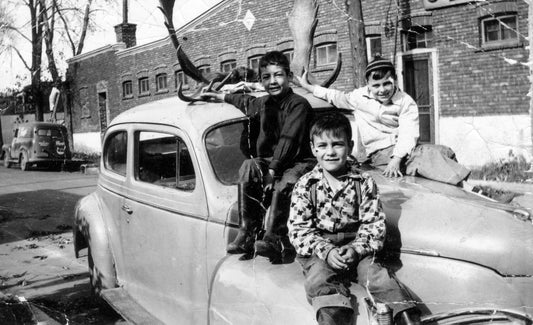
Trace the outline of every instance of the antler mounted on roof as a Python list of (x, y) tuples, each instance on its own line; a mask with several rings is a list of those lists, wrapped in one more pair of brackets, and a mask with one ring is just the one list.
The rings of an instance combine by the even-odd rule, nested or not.
[[(294, 0), (294, 6), (288, 18), (289, 27), (291, 31), (294, 41), (294, 53), (293, 60), (291, 64), (291, 69), (295, 74), (300, 75), (306, 70), (309, 71), (309, 66), (311, 53), (313, 46), (313, 40), (315, 31), (318, 21), (317, 17), (318, 9), (318, 5), (316, 0)], [(336, 66), (333, 72), (326, 80), (321, 83), (321, 86), (328, 87), (335, 81), (339, 74), (342, 63), (340, 51), (338, 53)], [(308, 78), (310, 83), (314, 84), (318, 83), (312, 75), (308, 73)]]

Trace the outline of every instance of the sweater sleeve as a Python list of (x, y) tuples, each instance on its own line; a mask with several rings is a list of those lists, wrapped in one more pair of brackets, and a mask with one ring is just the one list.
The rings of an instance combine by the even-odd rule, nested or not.
[(397, 157), (404, 157), (409, 154), (416, 145), (419, 137), (419, 118), (418, 107), (414, 100), (406, 94), (402, 105), (398, 119), (398, 136), (396, 144), (393, 151), (393, 155)]
[(291, 199), (290, 210), (288, 225), (290, 242), (295, 248), (297, 253), (302, 256), (311, 256), (314, 252), (321, 259), (326, 260), (329, 251), (335, 247), (330, 241), (325, 239), (321, 236), (316, 223), (316, 212), (310, 197), (310, 190), (301, 179), (296, 184), (292, 193)]
[(378, 251), (382, 249), (384, 242), (386, 230), (385, 225), (385, 215), (382, 208), (377, 187), (374, 181), (371, 177), (364, 177), (364, 181), (361, 185), (361, 192), (362, 200), (359, 209), (360, 226), (355, 239), (351, 244), (359, 255), (362, 257)]
[(224, 101), (228, 103), (233, 105), (241, 111), (248, 116), (253, 116), (259, 113), (261, 106), (258, 98), (245, 94), (225, 94)]
[(310, 143), (303, 143), (305, 138), (305, 134), (307, 131), (307, 125), (311, 111), (311, 106), (307, 101), (302, 100), (300, 101), (296, 101), (288, 110), (286, 118), (284, 123), (281, 127), (280, 137), (273, 154), (273, 157), (269, 167), (275, 171), (277, 175), (281, 174), (288, 164), (294, 161), (294, 160), (303, 146), (308, 146)]
[(338, 90), (326, 88), (321, 86), (315, 85), (313, 95), (318, 98), (325, 100), (331, 104), (338, 108), (345, 109), (356, 110), (357, 106), (356, 102), (351, 97), (352, 93), (346, 93)]

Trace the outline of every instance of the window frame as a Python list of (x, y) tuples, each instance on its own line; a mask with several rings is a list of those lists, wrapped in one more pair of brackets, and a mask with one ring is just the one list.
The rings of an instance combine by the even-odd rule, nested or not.
[[(138, 79), (138, 87), (139, 95), (142, 96), (149, 95), (150, 93), (150, 86), (149, 77), (142, 77)], [(146, 85), (146, 89), (144, 92), (143, 89), (143, 85)]]
[[(338, 47), (336, 42), (324, 42), (326, 43), (321, 43), (316, 45), (314, 48), (315, 63), (315, 67), (322, 67), (334, 65), (337, 63), (338, 51)], [(319, 60), (319, 50), (322, 49), (326, 49), (325, 54), (326, 52), (326, 62), (321, 62), (321, 60)], [(330, 56), (330, 51), (328, 50), (332, 47), (335, 47), (335, 54)]]
[[(418, 27), (413, 27), (407, 30), (402, 31), (401, 34), (402, 47), (405, 52), (411, 51), (417, 49), (421, 49), (432, 48), (434, 44), (433, 30), (432, 26), (416, 26)], [(409, 38), (411, 35), (415, 35), (415, 46), (410, 48), (410, 44)], [(419, 39), (416, 35), (423, 35), (424, 37), (423, 39)], [(423, 41), (424, 46), (418, 46), (420, 43), (421, 45)]]
[[(125, 99), (133, 98), (134, 97), (133, 92), (133, 81), (131, 80), (126, 80), (122, 82), (122, 98)], [(129, 84), (129, 87), (125, 87), (128, 86)], [(130, 91), (125, 91), (128, 90)]]
[(174, 70), (175, 86), (176, 91), (180, 82), (182, 83), (182, 89), (186, 90), (190, 88), (189, 83), (189, 79), (187, 75), (182, 71), (184, 70), (176, 70), (175, 72)]
[[(365, 39), (367, 51), (367, 59), (369, 63), (371, 61), (377, 56), (383, 57), (383, 46), (381, 34), (372, 34), (370, 35), (366, 35)], [(372, 47), (371, 45), (373, 40), (379, 40), (379, 43), (380, 53), (377, 54), (371, 51)]]
[(290, 65), (294, 59), (294, 49), (290, 48), (282, 51), (282, 54), (286, 56), (289, 62)]
[[(260, 60), (263, 55), (256, 55), (248, 57), (247, 62), (247, 67), (250, 69), (254, 71), (259, 75), (259, 64)], [(257, 65), (254, 69), (253, 63), (256, 62), (257, 64)]]
[[(127, 130), (117, 130), (106, 137), (102, 152), (103, 168), (108, 172), (124, 177), (126, 177), (127, 172), (128, 150), (128, 134)], [(122, 154), (124, 155), (123, 170), (117, 169), (110, 165), (108, 157), (110, 142), (116, 135), (125, 135), (124, 144), (125, 152)]]
[[(156, 92), (158, 93), (163, 92), (168, 92), (168, 76), (166, 72), (164, 72), (157, 74), (155, 77)], [(159, 83), (161, 82), (162, 84)]]
[[(229, 59), (231, 60), (226, 60), (221, 62), (220, 65), (220, 71), (223, 73), (228, 73), (236, 69), (237, 65), (237, 61), (233, 59)], [(225, 69), (229, 66), (229, 70)]]
[[(481, 17), (479, 22), (480, 34), (480, 43), (483, 48), (506, 47), (512, 46), (516, 46), (520, 44), (520, 40), (518, 28), (519, 28), (519, 23), (518, 14), (515, 12), (509, 12), (505, 13), (501, 13), (489, 16)], [(498, 28), (498, 40), (488, 41), (487, 40), (486, 22), (496, 21)], [(509, 29), (503, 25), (501, 21), (507, 18), (514, 18), (514, 22), (515, 24), (514, 29)], [(512, 38), (503, 39), (503, 32), (508, 29), (516, 37)]]
[[(171, 132), (164, 130), (157, 130), (139, 129), (134, 131), (134, 169), (133, 173), (135, 181), (144, 184), (151, 186), (155, 186), (167, 188), (180, 191), (182, 193), (190, 193), (195, 191), (198, 185), (198, 173), (194, 162), (193, 153), (183, 138)], [(173, 144), (176, 149), (174, 153), (175, 170), (173, 174), (175, 175), (174, 186), (169, 186), (161, 179), (155, 179), (152, 181), (146, 179), (142, 179), (141, 174), (141, 134), (143, 133), (155, 135), (158, 134), (162, 136), (158, 137), (154, 137), (153, 139), (158, 139), (173, 138)], [(189, 154), (187, 163), (193, 172), (193, 187), (180, 187), (181, 177), (181, 162), (183, 149), (184, 147)], [(166, 153), (162, 152), (156, 155), (158, 158)], [(144, 141), (149, 141), (149, 139), (145, 139)], [(164, 170), (168, 170), (165, 167)]]

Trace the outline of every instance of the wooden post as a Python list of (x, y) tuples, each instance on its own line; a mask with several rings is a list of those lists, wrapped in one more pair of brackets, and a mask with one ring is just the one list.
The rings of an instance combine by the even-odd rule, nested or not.
[(355, 87), (362, 87), (366, 82), (364, 72), (368, 63), (366, 45), (364, 23), (362, 11), (362, 5), (361, 0), (345, 0), (346, 9), (349, 17), (348, 24), (351, 47), (353, 70), (354, 68), (354, 78), (353, 82)]

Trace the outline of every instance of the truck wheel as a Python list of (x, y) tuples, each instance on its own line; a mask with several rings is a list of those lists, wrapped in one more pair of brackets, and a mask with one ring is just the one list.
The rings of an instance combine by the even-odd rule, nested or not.
[(9, 156), (7, 152), (5, 152), (4, 155), (3, 164), (5, 168), (9, 168), (11, 167), (11, 163), (9, 159)]
[(30, 167), (30, 163), (28, 161), (28, 155), (26, 151), (22, 151), (20, 158), (20, 167), (22, 171), (28, 171)]

